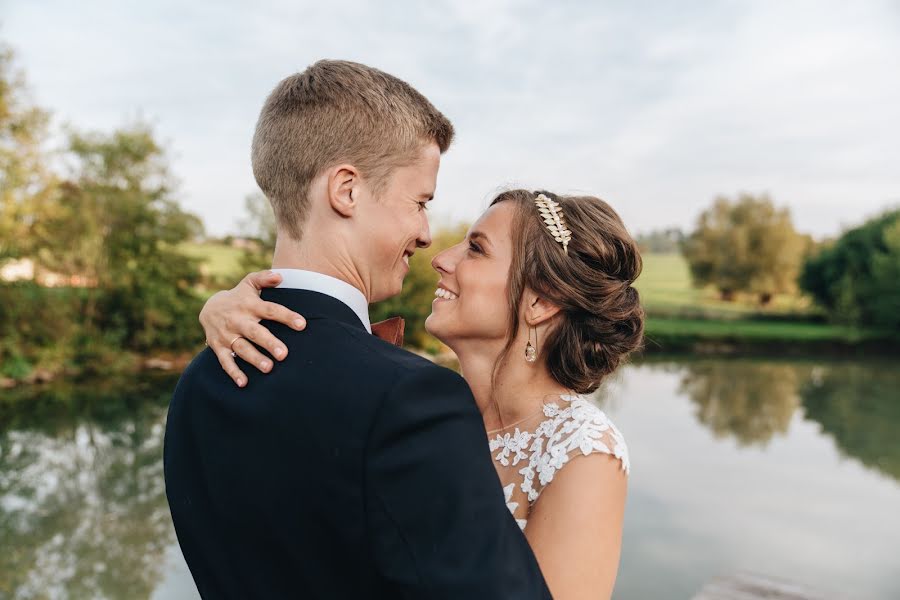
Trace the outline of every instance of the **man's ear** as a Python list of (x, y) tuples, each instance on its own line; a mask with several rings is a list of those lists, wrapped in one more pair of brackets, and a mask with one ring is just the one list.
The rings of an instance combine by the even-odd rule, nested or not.
[(524, 295), (525, 305), (525, 311), (524, 318), (528, 326), (535, 327), (547, 322), (559, 312), (561, 308), (530, 290), (526, 290)]
[(343, 164), (332, 168), (328, 171), (327, 182), (327, 194), (329, 203), (332, 209), (343, 217), (352, 217), (358, 205), (357, 203), (359, 192), (360, 176), (356, 168), (348, 164)]

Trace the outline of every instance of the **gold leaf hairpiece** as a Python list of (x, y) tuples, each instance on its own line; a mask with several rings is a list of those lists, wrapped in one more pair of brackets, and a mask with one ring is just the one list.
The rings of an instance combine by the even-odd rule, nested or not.
[(566, 254), (568, 254), (567, 246), (571, 238), (571, 232), (567, 227), (562, 209), (558, 203), (552, 200), (543, 194), (539, 194), (536, 199), (535, 203), (546, 226), (557, 242), (561, 243)]

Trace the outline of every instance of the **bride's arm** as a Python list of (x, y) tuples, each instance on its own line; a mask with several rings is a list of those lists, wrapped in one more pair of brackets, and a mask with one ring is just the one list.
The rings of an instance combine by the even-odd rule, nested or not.
[(259, 297), (260, 290), (267, 287), (275, 287), (281, 280), (281, 275), (269, 271), (249, 273), (233, 289), (217, 292), (207, 301), (200, 313), (199, 319), (205, 333), (207, 345), (213, 350), (223, 368), (239, 387), (247, 384), (247, 377), (238, 366), (232, 352), (263, 372), (269, 372), (273, 366), (271, 359), (258, 351), (254, 344), (265, 349), (271, 356), (280, 361), (287, 356), (287, 347), (259, 322), (264, 319), (278, 322), (299, 331), (305, 328), (306, 322), (302, 316), (279, 304), (265, 301)]
[(619, 460), (607, 454), (593, 454), (574, 458), (557, 472), (551, 483), (545, 487), (529, 514), (525, 534), (533, 550), (553, 596), (556, 600), (609, 599), (612, 594), (619, 562), (625, 501), (627, 490), (627, 476), (621, 468)]

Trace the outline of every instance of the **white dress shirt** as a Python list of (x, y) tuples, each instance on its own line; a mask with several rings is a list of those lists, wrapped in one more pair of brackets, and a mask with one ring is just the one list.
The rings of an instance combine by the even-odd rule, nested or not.
[(355, 287), (339, 279), (316, 272), (304, 270), (279, 268), (270, 270), (282, 276), (282, 282), (276, 287), (281, 288), (299, 289), (318, 292), (337, 299), (353, 310), (365, 327), (368, 332), (372, 333), (368, 309), (368, 302), (363, 293)]

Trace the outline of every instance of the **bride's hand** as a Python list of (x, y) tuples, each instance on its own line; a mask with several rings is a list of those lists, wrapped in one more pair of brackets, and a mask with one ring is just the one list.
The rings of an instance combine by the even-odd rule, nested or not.
[(265, 319), (278, 322), (299, 331), (306, 327), (306, 320), (300, 315), (279, 304), (262, 300), (259, 296), (260, 289), (279, 285), (282, 276), (269, 270), (247, 274), (233, 289), (218, 292), (208, 299), (200, 313), (199, 319), (206, 336), (206, 343), (214, 352), (223, 368), (239, 387), (245, 387), (248, 378), (237, 365), (232, 352), (265, 373), (269, 372), (273, 365), (272, 360), (257, 350), (253, 343), (265, 349), (272, 356), (281, 362), (287, 355), (287, 347), (258, 321)]

